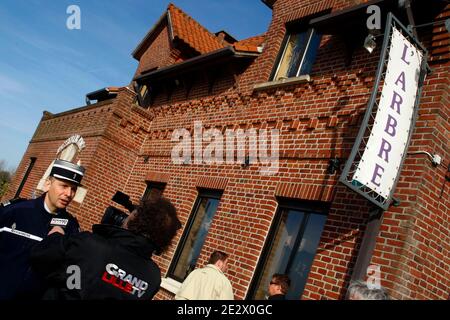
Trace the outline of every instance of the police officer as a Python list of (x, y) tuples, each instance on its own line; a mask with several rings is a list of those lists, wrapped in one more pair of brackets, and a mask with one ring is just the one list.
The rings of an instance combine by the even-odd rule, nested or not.
[(156, 194), (143, 200), (127, 218), (123, 221), (121, 226), (102, 224), (93, 225), (93, 233), (83, 232), (67, 237), (63, 236), (64, 230), (56, 226), (50, 231), (49, 236), (33, 248), (31, 255), (31, 264), (36, 271), (44, 276), (48, 282), (49, 288), (45, 294), (44, 299), (76, 300), (80, 299), (89, 300), (109, 299), (126, 300), (147, 300), (152, 298), (159, 289), (161, 281), (160, 269), (151, 258), (153, 253), (159, 254), (166, 250), (177, 231), (181, 227), (174, 206), (166, 199)]
[(31, 270), (29, 259), (31, 248), (42, 240), (53, 226), (58, 225), (65, 229), (66, 234), (79, 233), (79, 225), (76, 219), (67, 212), (66, 208), (72, 200), (80, 183), (85, 171), (83, 167), (64, 160), (55, 160), (45, 186), (48, 191), (36, 199), (10, 204), (1, 209), (0, 214), (0, 300), (11, 299), (39, 299), (44, 291), (42, 280)]

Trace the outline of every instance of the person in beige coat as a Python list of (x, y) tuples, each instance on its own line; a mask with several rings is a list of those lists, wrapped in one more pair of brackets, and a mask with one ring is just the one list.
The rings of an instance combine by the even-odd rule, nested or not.
[(223, 274), (227, 271), (228, 258), (228, 254), (220, 251), (214, 251), (210, 257), (207, 265), (203, 268), (192, 271), (185, 280), (175, 298), (177, 300), (233, 300), (234, 298), (232, 286), (228, 278)]

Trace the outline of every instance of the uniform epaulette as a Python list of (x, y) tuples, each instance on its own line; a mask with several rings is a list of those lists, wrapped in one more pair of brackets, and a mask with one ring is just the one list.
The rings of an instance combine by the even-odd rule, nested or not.
[(7, 206), (11, 204), (11, 202), (9, 201), (4, 201), (6, 202), (1, 202), (0, 204), (0, 208), (6, 207)]
[(28, 199), (22, 198), (16, 198), (8, 200), (4, 202), (2, 202), (0, 203), (0, 207), (6, 207), (12, 204), (20, 202), (27, 200)]

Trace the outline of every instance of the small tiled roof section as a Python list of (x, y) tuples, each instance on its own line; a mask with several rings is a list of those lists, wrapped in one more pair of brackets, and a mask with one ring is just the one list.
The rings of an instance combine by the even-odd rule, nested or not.
[(122, 87), (106, 87), (106, 89), (110, 92), (115, 93), (119, 91), (119, 89), (124, 88)]
[(261, 34), (263, 35), (260, 35), (248, 38), (234, 43), (233, 46), (234, 47), (236, 51), (253, 52), (259, 52), (258, 47), (262, 46), (265, 40), (265, 34)]
[[(258, 48), (264, 40), (264, 35), (257, 36), (231, 43), (225, 41), (220, 37), (210, 32), (190, 16), (174, 5), (170, 3), (166, 11), (161, 17), (154, 27), (149, 31), (145, 37), (133, 52), (133, 57), (139, 60), (142, 55), (148, 47), (154, 33), (158, 30), (157, 26), (161, 24), (169, 16), (168, 22), (172, 35), (172, 39), (178, 39), (201, 55), (221, 49), (232, 45), (236, 51), (254, 53), (259, 53)], [(222, 31), (225, 36), (226, 31)]]
[(201, 54), (207, 53), (213, 51), (220, 49), (224, 47), (219, 41), (217, 37), (180, 9), (171, 3), (168, 7), (173, 35), (173, 38), (178, 38), (195, 50)]

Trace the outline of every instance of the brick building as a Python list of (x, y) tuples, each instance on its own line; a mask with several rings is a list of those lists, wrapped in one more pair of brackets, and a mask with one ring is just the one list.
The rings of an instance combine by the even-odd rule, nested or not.
[[(34, 193), (52, 160), (63, 152), (60, 147), (69, 137), (80, 134), (85, 145), (76, 147), (68, 157), (73, 160), (80, 160), (87, 170), (84, 182), (85, 192), (70, 207), (86, 230), (99, 221), (113, 194), (118, 190), (125, 192), (136, 202), (147, 192), (161, 192), (175, 203), (183, 226), (169, 251), (156, 258), (164, 278), (158, 299), (171, 299), (182, 280), (193, 267), (204, 265), (213, 249), (220, 249), (232, 255), (228, 273), (237, 299), (262, 299), (273, 272), (288, 272), (294, 280), (289, 297), (305, 299), (343, 299), (357, 263), (373, 206), (365, 199), (338, 182), (340, 172), (352, 148), (371, 94), (380, 53), (380, 43), (370, 55), (362, 46), (366, 34), (367, 6), (373, 4), (381, 7), (382, 17), (391, 10), (405, 25), (409, 25), (407, 8), (397, 6), (397, 1), (317, 0), (263, 0), (273, 10), (273, 18), (266, 33), (239, 42), (224, 31), (211, 33), (173, 4), (169, 6), (132, 54), (140, 64), (127, 87), (101, 89), (87, 95), (88, 105), (57, 114), (44, 113), (19, 166), (6, 199), (17, 195), (28, 197)], [(427, 24), (415, 31), (429, 52), (428, 62), (431, 70), (425, 81), (419, 107), (419, 115), (394, 196), (399, 201), (383, 213), (370, 264), (380, 267), (381, 282), (395, 299), (449, 299), (450, 284), (449, 171), (449, 97), (450, 37), (442, 21), (450, 17), (450, 5), (444, 1), (436, 0), (430, 2), (412, 1), (412, 13), (416, 25)], [(259, 161), (254, 163), (249, 147), (232, 155), (235, 161), (207, 163), (205, 156), (210, 142), (227, 133), (237, 133), (240, 128), (245, 133), (279, 132), (279, 148), (275, 172), (263, 174), (261, 169), (274, 164), (262, 162), (260, 143)], [(183, 137), (193, 137), (188, 156), (184, 153), (180, 162), (173, 161), (172, 153)], [(299, 45), (303, 59), (295, 66), (286, 63), (285, 58), (294, 41)], [(434, 166), (422, 151), (442, 156), (442, 165)], [(266, 151), (273, 156), (274, 136), (268, 135)]]

